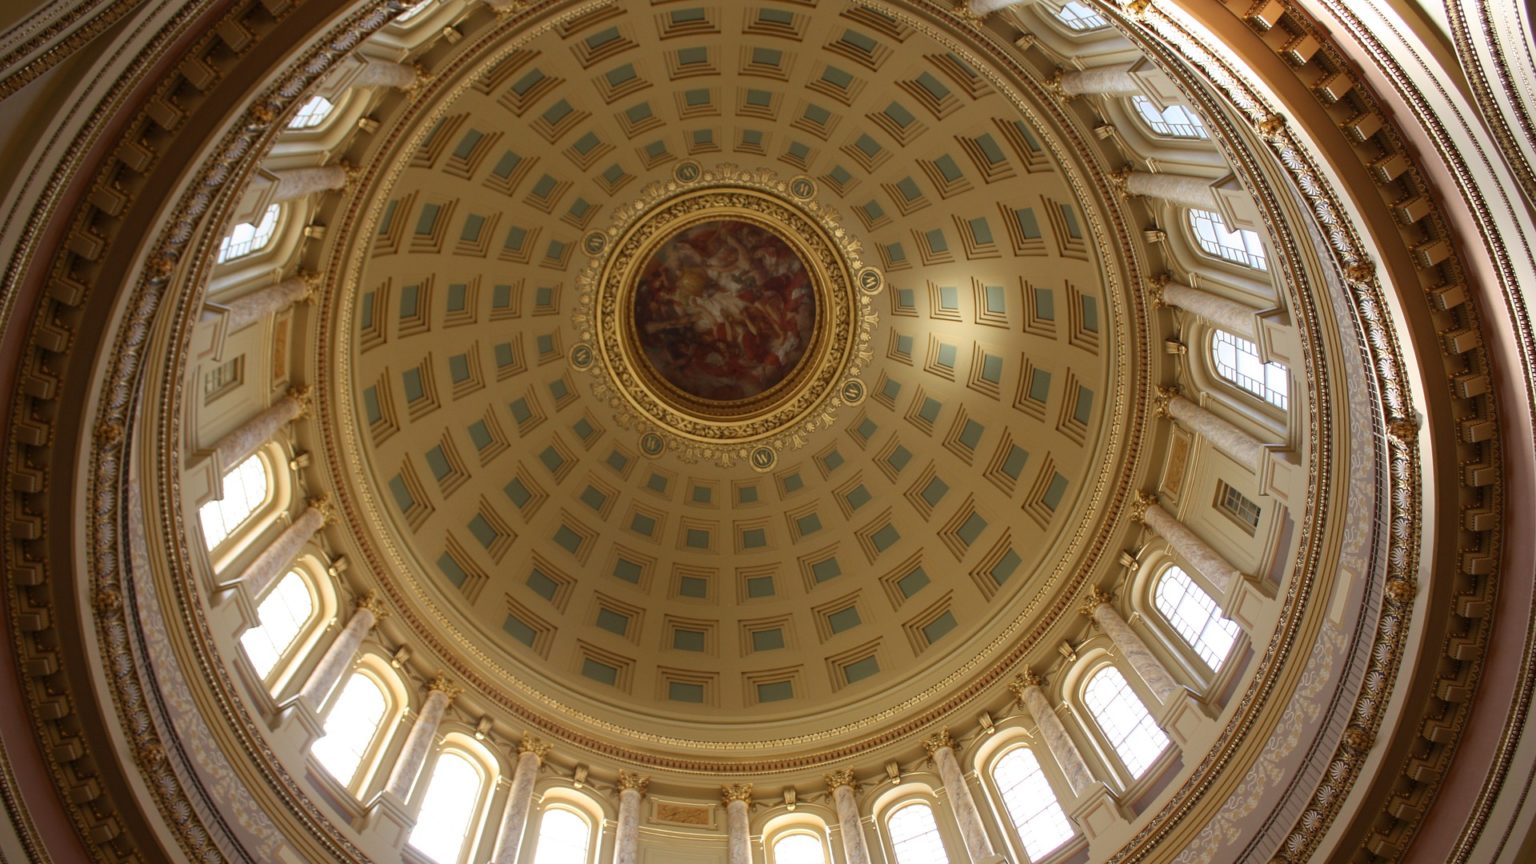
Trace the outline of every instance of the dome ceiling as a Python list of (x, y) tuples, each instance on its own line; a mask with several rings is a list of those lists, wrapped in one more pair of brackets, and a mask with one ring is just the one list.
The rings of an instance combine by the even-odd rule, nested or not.
[[(652, 8), (584, 7), (555, 20), (503, 18), (455, 68), (432, 79), (411, 129), (362, 170), (365, 190), (337, 221), (347, 242), (333, 247), (326, 275), (344, 286), (328, 309), (318, 368), (336, 367), (320, 417), (334, 449), (344, 505), (405, 618), (492, 699), (534, 702), (579, 726), (710, 750), (875, 734), (892, 714), (888, 694), (899, 685), (911, 708), (965, 697), (1072, 608), (1073, 593), (1104, 549), (1132, 477), (1144, 337), (1127, 293), (1126, 246), (1077, 153), (1086, 149), (1062, 115), (978, 49), (890, 3), (885, 14), (850, 2), (782, 9), (676, 2)], [(615, 388), (576, 367), (586, 365), (582, 272), (604, 259), (586, 238), (615, 237), (631, 215), (683, 186), (703, 189), (735, 171), (808, 194), (781, 198), (827, 213), (849, 259), (882, 273), (885, 285), (859, 308), (869, 340), (857, 342), (848, 378), (863, 386), (808, 402), (770, 443), (768, 470), (735, 453), (653, 445)], [(681, 354), (652, 377), (709, 400), (797, 384), (799, 372), (763, 371), (769, 349), (721, 326), (707, 338), (745, 346), (730, 375)], [(664, 290), (707, 296), (731, 279), (724, 238), (672, 239), (715, 263), (679, 264)], [(810, 247), (791, 223), (758, 220), (754, 242), (771, 235), (800, 256)], [(838, 346), (810, 339), (808, 365)]]

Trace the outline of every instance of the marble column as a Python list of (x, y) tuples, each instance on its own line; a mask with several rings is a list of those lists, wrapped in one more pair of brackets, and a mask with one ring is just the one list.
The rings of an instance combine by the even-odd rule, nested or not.
[(311, 296), (316, 287), (316, 276), (294, 276), (247, 294), (225, 304), (224, 323), (226, 332), (233, 333), (255, 322), (277, 314), (298, 302)]
[(427, 695), (389, 776), (384, 791), (395, 796), (402, 802), (408, 801), (413, 787), (430, 752), (446, 709), (461, 690), (440, 675), (429, 682)]
[(845, 864), (870, 864), (870, 858), (855, 797), (856, 782), (850, 769), (842, 769), (826, 774), (825, 780), (834, 800), (845, 856)]
[(1080, 797), (1099, 785), (1088, 765), (1043, 691), (1043, 679), (1031, 670), (1027, 670), (1009, 685), (1020, 702), (1034, 719), (1045, 746), (1061, 769), (1074, 795)]
[(1185, 428), (1199, 436), (1249, 470), (1257, 474), (1262, 468), (1265, 445), (1250, 434), (1179, 393), (1175, 387), (1159, 387), (1156, 399), (1156, 408), (1159, 415), (1170, 417)]
[(1142, 92), (1139, 83), (1132, 73), (1130, 65), (1082, 70), (1060, 70), (1048, 82), (1064, 96), (1088, 95), (1134, 95)]
[(618, 777), (619, 801), (614, 864), (638, 864), (639, 826), (641, 811), (641, 800), (648, 786), (649, 778), (621, 770)]
[(326, 523), (334, 518), (334, 510), (328, 499), (322, 496), (310, 500), (305, 510), (232, 581), (245, 584), (247, 595), (254, 601), (261, 597), (276, 579), (292, 565), (305, 545), (317, 534)]
[(1223, 595), (1244, 578), (1243, 574), (1226, 560), (1222, 554), (1201, 539), (1158, 503), (1155, 496), (1143, 493), (1135, 506), (1140, 519), (1149, 530), (1166, 541), (1177, 556), (1191, 566), (1215, 588), (1218, 595)]
[(924, 741), (924, 745), (935, 765), (943, 783), (946, 794), (971, 860), (975, 862), (989, 861), (996, 854), (955, 752), (956, 744), (946, 729), (942, 729)]
[(317, 711), (338, 683), (352, 662), (368, 632), (385, 612), (384, 602), (374, 594), (370, 593), (359, 598), (355, 612), (342, 631), (330, 645), (320, 661), (311, 673), (300, 693), (300, 699)]
[(291, 389), (288, 394), (219, 440), (212, 448), (216, 466), (220, 472), (227, 471), (249, 456), (273, 438), (283, 426), (307, 414), (310, 406), (310, 399), (307, 387)]
[(1155, 173), (1132, 170), (1122, 170), (1111, 176), (1126, 195), (1150, 197), (1168, 201), (1182, 206), (1209, 211), (1216, 209), (1217, 201), (1208, 179), (1171, 173)]
[(352, 87), (387, 87), (403, 90), (409, 89), (417, 85), (420, 73), (415, 66), (369, 58), (349, 83)]
[(725, 806), (728, 838), (727, 855), (727, 864), (752, 864), (752, 859), (749, 840), (750, 836), (749, 811), (752, 793), (752, 784), (732, 784), (721, 788), (722, 801)]
[(1154, 302), (1178, 308), (1244, 338), (1252, 340), (1257, 336), (1256, 311), (1242, 304), (1173, 279), (1169, 274), (1163, 273), (1153, 277), (1151, 284)]
[(1114, 644), (1119, 652), (1147, 685), (1161, 705), (1166, 705), (1187, 692), (1173, 678), (1161, 662), (1111, 605), (1111, 596), (1101, 588), (1096, 587), (1091, 590), (1081, 611), (1090, 617), (1101, 628)]
[(324, 166), (279, 170), (270, 173), (275, 182), (275, 187), (268, 203), (278, 203), (296, 199), (320, 192), (339, 190), (346, 186), (349, 178), (349, 169), (343, 165)]
[(519, 856), (523, 837), (532, 807), (534, 788), (539, 770), (550, 747), (525, 732), (517, 749), (518, 754), (494, 848), (489, 864), (515, 864)]

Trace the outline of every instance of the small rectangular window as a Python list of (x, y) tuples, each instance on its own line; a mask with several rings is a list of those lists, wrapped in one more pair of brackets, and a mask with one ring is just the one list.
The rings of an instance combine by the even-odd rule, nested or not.
[(1255, 534), (1262, 510), (1256, 503), (1223, 481), (1218, 481), (1216, 493), (1216, 506), (1250, 534)]

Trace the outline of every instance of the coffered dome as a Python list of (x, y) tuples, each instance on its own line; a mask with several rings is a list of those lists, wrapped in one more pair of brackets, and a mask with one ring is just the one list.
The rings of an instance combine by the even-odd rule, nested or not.
[[(799, 9), (614, 7), (505, 18), (460, 43), (452, 72), (435, 75), (360, 173), (322, 274), (333, 285), (314, 359), (324, 440), (364, 554), (420, 631), (490, 693), (539, 702), (595, 734), (717, 755), (750, 743), (754, 763), (780, 748), (844, 747), (965, 702), (1073, 609), (1069, 599), (1104, 558), (1143, 450), (1141, 402), (1153, 383), (1131, 240), (1075, 125), (1034, 81), (1009, 68), (981, 41), (913, 9), (827, 4)], [(599, 346), (592, 316), (605, 269), (636, 223), (714, 189), (694, 219), (746, 211), (797, 246), (811, 242), (833, 265), (811, 273), (829, 332), (836, 305), (849, 305), (848, 322), (815, 343), (807, 366), (853, 356), (827, 384), (854, 381), (867, 397), (814, 391), (720, 445), (709, 426), (661, 423), (628, 404), (648, 377), (613, 378), (615, 358), (578, 370), (572, 354)], [(769, 204), (736, 211), (738, 190), (756, 190)], [(862, 268), (885, 282), (877, 295), (852, 284)], [(892, 688), (908, 694), (901, 718), (890, 715)], [(637, 265), (603, 279), (638, 281)], [(647, 454), (656, 429), (665, 436), (663, 453)], [(755, 448), (771, 453), (767, 470), (750, 461)], [(756, 345), (733, 331), (734, 351)], [(640, 289), (618, 285), (621, 305)]]

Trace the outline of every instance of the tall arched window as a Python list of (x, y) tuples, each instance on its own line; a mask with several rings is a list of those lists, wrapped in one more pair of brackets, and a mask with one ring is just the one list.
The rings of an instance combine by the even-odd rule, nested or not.
[(1253, 342), (1224, 330), (1217, 330), (1212, 332), (1211, 351), (1212, 363), (1218, 375), (1229, 382), (1279, 408), (1285, 409), (1288, 404), (1289, 376), (1287, 366), (1274, 362), (1265, 363), (1261, 360), (1257, 347)]
[(887, 828), (890, 833), (892, 847), (897, 864), (933, 864), (937, 862), (949, 863), (931, 808), (925, 802), (915, 801), (899, 806), (887, 819)]
[(1031, 859), (1040, 859), (1070, 839), (1074, 832), (1035, 756), (1027, 747), (1019, 747), (1010, 751), (996, 762), (993, 768), (993, 777), (1011, 822)]
[(388, 698), (382, 684), (363, 672), (352, 672), (327, 716), (324, 726), (324, 735), (312, 745), (312, 753), (321, 766), (334, 778), (350, 789), (354, 787), (360, 767), (380, 733), (388, 706)]
[(1107, 21), (1090, 7), (1076, 0), (1066, 0), (1056, 11), (1056, 17), (1069, 28), (1075, 31), (1083, 32), (1100, 29), (1107, 26)]
[(1260, 237), (1256, 232), (1246, 229), (1229, 230), (1220, 214), (1208, 210), (1190, 209), (1188, 216), (1190, 225), (1199, 245), (1205, 252), (1223, 259), (1261, 271), (1267, 270), (1267, 255)]
[(288, 125), (288, 129), (307, 129), (316, 127), (323, 123), (334, 108), (334, 103), (322, 96), (317, 96), (312, 97), (302, 105), (292, 118)]
[(1132, 97), (1132, 103), (1143, 120), (1156, 134), (1169, 137), (1191, 139), (1208, 139), (1208, 134), (1199, 115), (1189, 108), (1178, 104), (1171, 104), (1162, 109), (1158, 109), (1154, 102), (1148, 97), (1137, 95)]
[(820, 838), (804, 832), (782, 834), (772, 845), (772, 864), (826, 864), (825, 850)]
[(465, 857), (485, 783), (484, 772), (468, 757), (458, 750), (444, 750), (434, 764), (417, 819), (409, 838), (409, 845), (429, 859), (440, 864), (457, 864)]
[(207, 549), (212, 550), (222, 543), (266, 501), (269, 491), (268, 469), (260, 454), (253, 454), (224, 474), (222, 480), (223, 494), (221, 498), (204, 503), (198, 510)]
[(543, 811), (537, 837), (534, 864), (588, 864), (591, 824), (585, 816), (574, 810), (563, 807), (548, 807)]
[(223, 263), (253, 254), (265, 248), (271, 241), (276, 232), (281, 209), (279, 205), (274, 204), (269, 206), (256, 223), (239, 222), (232, 227), (228, 235), (221, 241), (215, 263)]
[(314, 597), (303, 575), (298, 570), (289, 570), (266, 594), (257, 607), (258, 626), (249, 629), (241, 637), (242, 648), (258, 675), (265, 680), (287, 653), (315, 612)]
[(1223, 616), (1214, 599), (1191, 579), (1183, 569), (1177, 566), (1169, 566), (1159, 576), (1154, 592), (1154, 605), (1184, 641), (1197, 653), (1210, 669), (1216, 671), (1221, 667), (1238, 635), (1239, 629), (1235, 622)]
[(1088, 710), (1114, 750), (1133, 777), (1140, 777), (1168, 745), (1169, 740), (1152, 718), (1125, 678), (1115, 667), (1107, 665), (1094, 672), (1084, 688), (1083, 698)]

